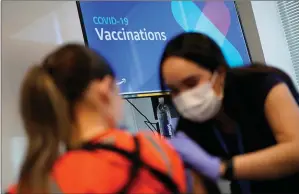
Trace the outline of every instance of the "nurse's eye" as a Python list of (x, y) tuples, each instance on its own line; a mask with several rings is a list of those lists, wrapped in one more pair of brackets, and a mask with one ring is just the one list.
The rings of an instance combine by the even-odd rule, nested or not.
[(199, 77), (191, 76), (193, 77), (189, 77), (184, 80), (183, 83), (186, 87), (186, 88), (190, 88), (189, 89), (194, 87), (197, 86), (200, 80), (200, 79)]

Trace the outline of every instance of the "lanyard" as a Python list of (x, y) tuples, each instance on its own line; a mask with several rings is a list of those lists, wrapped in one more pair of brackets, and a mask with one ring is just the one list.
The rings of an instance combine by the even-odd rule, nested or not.
[[(226, 144), (225, 143), (224, 139), (219, 130), (217, 130), (214, 126), (214, 129), (213, 129), (216, 136), (216, 137), (220, 143), (222, 148), (223, 148), (226, 153), (229, 154), (229, 150)], [(237, 138), (238, 148), (240, 154), (244, 154), (244, 148), (242, 139), (242, 135), (238, 126), (236, 129)], [(241, 188), (243, 194), (250, 194), (250, 185), (249, 181), (239, 180), (238, 182)]]
[[(229, 154), (229, 151), (221, 134), (220, 131), (215, 128), (214, 127), (214, 132), (216, 136), (222, 147), (227, 154)], [(241, 132), (240, 131), (238, 127), (236, 131), (237, 137), (238, 149), (240, 153), (240, 154), (244, 154), (244, 148), (242, 138)]]

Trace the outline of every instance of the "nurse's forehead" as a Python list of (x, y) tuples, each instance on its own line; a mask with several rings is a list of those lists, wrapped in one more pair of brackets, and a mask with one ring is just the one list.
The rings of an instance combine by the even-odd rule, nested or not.
[(186, 80), (201, 76), (210, 76), (211, 72), (201, 67), (195, 63), (191, 61), (187, 60), (177, 57), (169, 57), (163, 64), (163, 68), (162, 68), (164, 79), (164, 80), (168, 85), (172, 84), (172, 85), (186, 81)]

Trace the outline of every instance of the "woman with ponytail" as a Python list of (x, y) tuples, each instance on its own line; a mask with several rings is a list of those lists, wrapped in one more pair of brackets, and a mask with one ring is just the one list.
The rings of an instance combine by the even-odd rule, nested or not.
[[(183, 164), (175, 150), (162, 139), (156, 137), (152, 134), (140, 133), (133, 135), (118, 129), (118, 121), (121, 121), (121, 100), (115, 81), (115, 74), (106, 60), (97, 53), (82, 45), (68, 44), (59, 48), (47, 56), (41, 65), (31, 67), (26, 75), (21, 88), (20, 110), (29, 144), (17, 184), (11, 187), (8, 192), (12, 194), (63, 193), (185, 193), (187, 189), (187, 180)], [(196, 184), (196, 192), (206, 193), (198, 178)], [(60, 149), (62, 145), (66, 147), (68, 151), (63, 153)]]
[(29, 145), (27, 151), (26, 157), (21, 170), (18, 188), (19, 193), (31, 193), (30, 191), (37, 193), (42, 193), (48, 190), (49, 174), (55, 162), (59, 155), (59, 143), (61, 142), (70, 143), (71, 131), (71, 124), (67, 108), (68, 104), (62, 95), (58, 90), (54, 82), (45, 70), (40, 66), (34, 66), (28, 73), (23, 84), (21, 94), (21, 113), (28, 138)]

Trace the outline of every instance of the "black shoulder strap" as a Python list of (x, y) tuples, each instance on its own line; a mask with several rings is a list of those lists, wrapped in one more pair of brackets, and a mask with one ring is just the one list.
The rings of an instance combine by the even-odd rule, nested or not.
[(164, 184), (167, 189), (173, 193), (179, 193), (179, 191), (176, 183), (166, 174), (158, 170), (153, 168), (142, 161), (140, 157), (140, 144), (138, 139), (135, 135), (134, 138), (135, 149), (132, 153), (127, 151), (114, 146), (114, 145), (109, 144), (95, 143), (97, 144), (89, 143), (88, 143), (82, 146), (82, 150), (83, 149), (90, 151), (93, 151), (98, 149), (102, 149), (107, 150), (118, 153), (118, 154), (122, 155), (132, 162), (131, 168), (130, 171), (130, 176), (128, 181), (118, 193), (126, 194), (136, 178), (141, 167), (145, 168), (146, 169), (155, 177)]
[(120, 191), (119, 193), (121, 194), (125, 194), (128, 193), (130, 187), (133, 183), (136, 177), (138, 177), (138, 174), (140, 169), (142, 165), (140, 158), (140, 144), (137, 138), (134, 136), (135, 151), (132, 154), (132, 161), (129, 178), (128, 182), (123, 187)]

